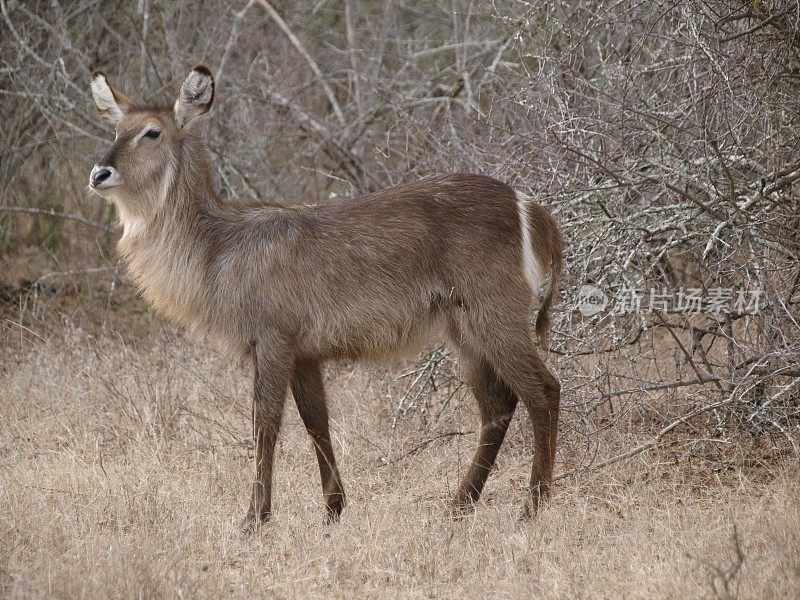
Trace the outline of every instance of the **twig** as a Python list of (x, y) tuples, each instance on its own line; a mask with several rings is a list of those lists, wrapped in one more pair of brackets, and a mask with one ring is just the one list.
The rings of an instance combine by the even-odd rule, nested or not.
[(246, 13), (254, 4), (256, 0), (249, 0), (249, 2), (239, 11), (234, 15), (234, 19), (229, 36), (217, 69), (215, 77), (218, 84), (221, 81), (224, 74), (224, 70), (229, 56), (238, 34), (242, 19), (243, 19)]
[(475, 432), (471, 430), (469, 431), (454, 431), (442, 433), (426, 439), (413, 446), (412, 448), (388, 463), (389, 464), (395, 464), (419, 452), (435, 441), (447, 438), (469, 435)]
[(732, 396), (724, 400), (697, 409), (675, 420), (656, 434), (655, 436), (646, 442), (635, 447), (628, 451), (597, 464), (578, 468), (555, 476), (553, 480), (560, 480), (581, 473), (598, 470), (617, 463), (637, 455), (657, 445), (660, 441), (662, 437), (677, 427), (698, 415), (730, 404), (735, 400)]
[(726, 43), (751, 34), (769, 25), (774, 21), (782, 17), (789, 12), (788, 8), (787, 10), (772, 15), (758, 24), (746, 30), (718, 39), (719, 43)]
[(263, 93), (267, 100), (276, 106), (289, 112), (302, 129), (316, 138), (333, 160), (337, 160), (342, 168), (350, 177), (353, 184), (361, 191), (368, 191), (374, 181), (371, 175), (363, 169), (359, 159), (345, 147), (334, 139), (333, 135), (326, 126), (284, 95), (269, 89), (264, 89)]
[(352, 81), (356, 107), (359, 118), (363, 113), (363, 108), (361, 94), (361, 88), (360, 73), (358, 69), (358, 63), (356, 59), (356, 50), (355, 29), (353, 21), (353, 14), (352, 0), (346, 0), (345, 5), (345, 15), (348, 46), (348, 51), (351, 68), (350, 77)]
[(319, 80), (335, 114), (341, 125), (346, 125), (344, 115), (333, 91), (327, 83), (323, 74), (317, 63), (294, 34), (282, 18), (267, 0), (257, 0), (267, 12), (286, 36), (298, 52), (305, 60)]
[(120, 268), (120, 264), (112, 266), (71, 269), (62, 271), (55, 271), (46, 273), (40, 276), (36, 279), (36, 283), (54, 277), (68, 277), (76, 275), (91, 275), (112, 272), (116, 273)]
[(118, 234), (111, 228), (76, 215), (69, 214), (51, 210), (23, 207), (0, 206), (0, 212), (13, 213), (21, 213), (41, 215), (64, 219), (74, 221), (93, 228), (101, 230), (111, 236)]

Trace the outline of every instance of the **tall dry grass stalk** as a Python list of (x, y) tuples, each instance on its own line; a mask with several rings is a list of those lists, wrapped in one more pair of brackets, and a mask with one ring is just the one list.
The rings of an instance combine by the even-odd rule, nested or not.
[[(800, 589), (800, 490), (796, 465), (760, 454), (760, 461), (720, 465), (686, 456), (680, 447), (659, 447), (596, 472), (560, 481), (552, 503), (531, 523), (516, 520), (528, 477), (527, 423), (518, 418), (488, 485), (481, 510), (459, 522), (448, 517), (447, 502), (471, 456), (478, 419), (472, 402), (454, 403), (443, 423), (424, 425), (418, 414), (410, 414), (395, 428), (385, 392), (400, 393), (403, 383), (389, 383), (371, 368), (345, 366), (328, 370), (334, 441), (352, 501), (339, 526), (324, 526), (313, 450), (294, 407), (288, 410), (278, 452), (276, 518), (256, 538), (242, 538), (236, 527), (253, 460), (249, 434), (249, 393), (237, 368), (221, 364), (209, 350), (139, 321), (130, 322), (126, 333), (93, 337), (71, 323), (40, 335), (5, 322), (6, 349), (0, 363), (0, 596), (11, 598), (84, 598), (355, 597), (626, 597), (793, 598)], [(647, 439), (634, 413), (604, 435), (597, 459), (603, 460)], [(568, 465), (578, 441), (570, 434), (580, 417), (568, 413), (558, 464)]]
[[(472, 3), (399, 1), (190, 3), (155, 0), (121, 3), (0, 0), (0, 366), (0, 595), (11, 597), (84, 597), (407, 596), (680, 597), (797, 597), (800, 383), (797, 102), (800, 5), (796, 0), (611, 4), (599, 0)], [(86, 84), (94, 67), (119, 74), (119, 82), (141, 102), (173, 99), (188, 65), (210, 63), (222, 101), (206, 127), (218, 185), (232, 194), (263, 200), (325, 202), (433, 173), (461, 169), (493, 175), (533, 194), (557, 216), (569, 248), (563, 294), (549, 357), (562, 382), (564, 414), (555, 500), (536, 522), (522, 527), (512, 518), (523, 492), (528, 451), (519, 417), (488, 485), (485, 510), (458, 524), (443, 518), (443, 505), (474, 445), (476, 414), (452, 357), (435, 348), (415, 364), (374, 368), (330, 367), (335, 443), (353, 502), (340, 527), (321, 527), (313, 453), (295, 414), (290, 411), (279, 450), (277, 518), (257, 540), (243, 543), (232, 529), (251, 466), (248, 393), (234, 367), (218, 363), (212, 350), (172, 334), (135, 298), (114, 258), (114, 211), (83, 190), (90, 167), (112, 136), (94, 116)], [(759, 313), (604, 312), (590, 319), (575, 310), (580, 287), (592, 283), (613, 297), (634, 288), (700, 289), (740, 287), (762, 293)]]

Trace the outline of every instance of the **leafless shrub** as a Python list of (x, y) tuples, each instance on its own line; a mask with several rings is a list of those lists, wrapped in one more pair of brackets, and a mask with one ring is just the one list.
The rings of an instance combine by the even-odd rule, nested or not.
[[(143, 0), (109, 9), (89, 0), (61, 3), (0, 1), (0, 105), (6, 121), (0, 147), (0, 245), (8, 257), (32, 245), (55, 262), (94, 268), (111, 266), (110, 208), (81, 191), (96, 147), (109, 135), (91, 111), (86, 83), (93, 68), (103, 68), (146, 102), (166, 101), (191, 63), (207, 62), (217, 76), (219, 102), (206, 126), (219, 185), (230, 193), (289, 202), (334, 201), (336, 195), (365, 192), (435, 172), (464, 169), (494, 175), (538, 196), (557, 216), (566, 239), (568, 272), (551, 351), (564, 385), (564, 435), (577, 470), (591, 466), (601, 432), (623, 421), (660, 442), (688, 429), (679, 453), (727, 461), (712, 449), (720, 446), (798, 455), (800, 251), (798, 112), (800, 5), (796, 1), (744, 2), (607, 3), (596, 0), (549, 2), (300, 2), (176, 3)], [(447, 427), (427, 398), (443, 382), (457, 391), (449, 357), (437, 350), (406, 374), (407, 388), (394, 395), (396, 420), (418, 408), (427, 428)], [(722, 289), (760, 293), (758, 306), (690, 311), (645, 303), (637, 310), (622, 310), (631, 289), (712, 296)], [(613, 300), (605, 311), (587, 318), (576, 309), (582, 285), (593, 284)]]

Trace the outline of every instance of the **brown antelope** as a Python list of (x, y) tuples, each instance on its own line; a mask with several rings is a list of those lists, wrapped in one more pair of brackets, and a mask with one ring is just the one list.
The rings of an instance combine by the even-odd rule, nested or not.
[(245, 527), (250, 530), (271, 516), (273, 458), (288, 386), (316, 449), (328, 519), (337, 520), (345, 504), (345, 495), (331, 442), (321, 364), (332, 359), (378, 359), (418, 350), (434, 336), (446, 339), (459, 354), (463, 369), (477, 399), (482, 423), (478, 449), (453, 501), (455, 509), (466, 509), (479, 498), (519, 399), (526, 405), (533, 426), (535, 448), (526, 513), (534, 512), (550, 491), (560, 399), (560, 385), (535, 350), (530, 315), (536, 303), (540, 304), (535, 329), (542, 346), (546, 348), (552, 302), (557, 295), (562, 259), (562, 241), (552, 216), (531, 198), (489, 177), (470, 174), (440, 175), (376, 193), (319, 204), (292, 206), (220, 198), (213, 189), (211, 169), (201, 137), (189, 131), (190, 122), (209, 110), (214, 97), (214, 81), (208, 69), (199, 65), (187, 76), (173, 107), (141, 107), (109, 85), (103, 73), (94, 73), (91, 88), (99, 114), (116, 127), (116, 140), (90, 173), (90, 189), (115, 203), (124, 232), (117, 247), (145, 298), (167, 317), (218, 342), (228, 353), (251, 360), (254, 373), (253, 409), (256, 473)]

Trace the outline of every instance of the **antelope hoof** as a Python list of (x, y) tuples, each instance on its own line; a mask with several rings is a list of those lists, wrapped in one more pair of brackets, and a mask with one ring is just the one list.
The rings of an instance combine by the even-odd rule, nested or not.
[(518, 518), (518, 522), (523, 523), (529, 522), (535, 518), (537, 514), (538, 510), (538, 506), (533, 505), (533, 503), (529, 501), (526, 501), (520, 514)]
[(339, 523), (345, 504), (343, 495), (339, 497), (326, 503), (326, 514), (325, 523), (329, 525)]
[(271, 512), (267, 512), (263, 513), (257, 518), (252, 511), (248, 511), (240, 526), (241, 531), (243, 536), (249, 536), (254, 534), (265, 524), (271, 519)]
[(450, 518), (455, 521), (459, 521), (474, 513), (475, 507), (475, 501), (469, 501), (465, 502), (457, 500), (452, 503), (448, 512)]
[(544, 505), (549, 497), (549, 486), (537, 486), (531, 489), (529, 499), (525, 502), (520, 519), (522, 521), (527, 521), (533, 519)]

